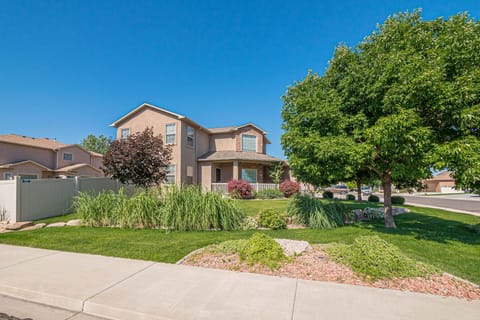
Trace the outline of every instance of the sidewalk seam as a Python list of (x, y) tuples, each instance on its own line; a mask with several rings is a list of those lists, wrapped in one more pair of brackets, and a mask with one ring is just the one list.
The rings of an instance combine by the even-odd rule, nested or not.
[(299, 279), (297, 277), (296, 279), (295, 290), (294, 292), (293, 303), (291, 316), (291, 320), (295, 319), (294, 318), (295, 309), (296, 299), (298, 284)]
[[(19, 265), (24, 263), (29, 262), (46, 257), (57, 254), (61, 253), (60, 252), (60, 251), (58, 252), (54, 252), (44, 255), (37, 257), (32, 258), (15, 263), (7, 266), (1, 267), (0, 266), (0, 270), (2, 270)], [(37, 249), (39, 248), (35, 248), (33, 249)]]
[(87, 298), (82, 302), (82, 305), (81, 312), (84, 312), (85, 308), (85, 303), (90, 300), (115, 286), (129, 279), (151, 267), (157, 263), (155, 262), (151, 262), (150, 264), (143, 268), (137, 271), (123, 279), (120, 280), (112, 284), (106, 288)]

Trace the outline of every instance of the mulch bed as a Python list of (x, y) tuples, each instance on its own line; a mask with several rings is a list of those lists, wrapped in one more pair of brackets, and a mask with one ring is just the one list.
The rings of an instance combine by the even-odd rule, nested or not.
[(370, 282), (357, 275), (348, 267), (330, 260), (327, 253), (319, 246), (315, 246), (314, 249), (294, 258), (291, 262), (283, 263), (280, 268), (274, 270), (262, 265), (256, 265), (250, 266), (240, 260), (237, 254), (226, 255), (215, 253), (201, 252), (186, 259), (182, 264), (202, 267), (263, 274), (311, 280), (324, 281), (366, 286), (379, 288), (383, 288), (462, 298), (472, 300), (480, 300), (480, 287), (456, 279), (446, 274), (434, 275), (428, 278), (400, 278), (381, 280)]

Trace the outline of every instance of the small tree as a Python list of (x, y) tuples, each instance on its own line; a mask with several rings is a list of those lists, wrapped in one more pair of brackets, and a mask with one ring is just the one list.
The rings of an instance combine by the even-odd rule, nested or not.
[(158, 185), (166, 180), (166, 173), (167, 166), (171, 160), (171, 147), (164, 145), (161, 134), (155, 136), (152, 128), (147, 128), (142, 132), (131, 134), (127, 139), (112, 141), (104, 157), (104, 169), (105, 174), (124, 183), (132, 183), (138, 186), (145, 187), (153, 185)]
[(111, 142), (110, 139), (103, 135), (99, 135), (98, 137), (92, 134), (91, 134), (82, 140), (80, 144), (86, 150), (102, 154), (105, 154), (107, 151)]
[(272, 166), (269, 171), (269, 176), (276, 185), (279, 185), (282, 178), (284, 171), (283, 164), (282, 162), (278, 162)]

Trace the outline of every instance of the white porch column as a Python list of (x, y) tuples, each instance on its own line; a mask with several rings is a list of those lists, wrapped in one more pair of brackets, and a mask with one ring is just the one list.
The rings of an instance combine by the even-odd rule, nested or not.
[(234, 160), (233, 163), (233, 176), (232, 178), (236, 180), (240, 179), (239, 178), (239, 165), (238, 160)]

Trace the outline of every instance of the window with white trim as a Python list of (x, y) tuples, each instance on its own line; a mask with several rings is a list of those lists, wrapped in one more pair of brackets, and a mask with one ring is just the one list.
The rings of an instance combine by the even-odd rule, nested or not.
[(130, 129), (128, 128), (125, 128), (121, 129), (121, 138), (122, 140), (127, 139), (128, 139), (128, 138), (130, 135)]
[(188, 146), (193, 146), (194, 144), (194, 129), (191, 127), (187, 126), (187, 131), (186, 142)]
[(71, 153), (63, 153), (63, 160), (66, 161), (73, 161), (73, 154)]
[(167, 170), (166, 176), (167, 180), (166, 181), (167, 184), (174, 184), (176, 179), (176, 165), (172, 164), (171, 165), (167, 165), (166, 172)]
[(5, 172), (4, 175), (4, 179), (7, 180), (13, 180), (14, 177), (12, 172)]
[(257, 169), (250, 169), (242, 168), (241, 171), (241, 179), (246, 181), (250, 183), (257, 183)]
[(171, 124), (166, 124), (166, 128), (165, 141), (166, 144), (175, 144), (176, 140), (176, 124), (174, 123), (169, 123)]
[(242, 135), (242, 151), (251, 151), (256, 152), (257, 150), (257, 137), (254, 135), (244, 135), (246, 134)]

